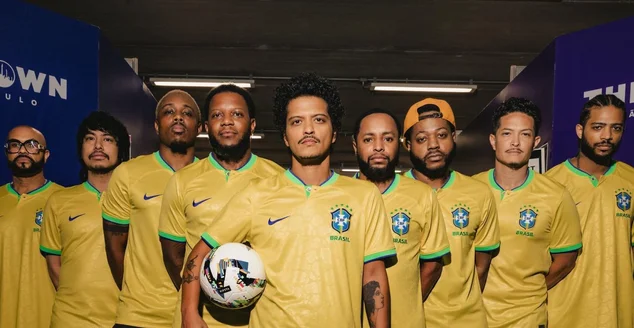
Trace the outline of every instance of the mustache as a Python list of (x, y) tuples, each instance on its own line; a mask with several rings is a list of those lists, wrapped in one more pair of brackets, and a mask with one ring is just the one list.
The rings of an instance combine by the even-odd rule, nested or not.
[(34, 159), (26, 155), (18, 155), (13, 161), (13, 163), (17, 163), (17, 161), (21, 158), (25, 158), (32, 162), (33, 164), (35, 161)]
[(103, 156), (107, 159), (109, 159), (109, 157), (106, 153), (99, 151), (95, 151), (93, 152), (89, 155), (89, 159), (97, 155), (99, 155)]
[(303, 137), (303, 138), (299, 140), (298, 144), (300, 144), (304, 142), (306, 140), (310, 140), (308, 139), (315, 141), (317, 143), (321, 142), (320, 141), (319, 139), (313, 136), (307, 136)]
[(607, 145), (611, 147), (612, 148), (614, 147), (614, 143), (610, 142), (612, 141), (606, 140), (604, 141), (603, 141), (599, 143), (596, 143), (592, 146), (597, 147)]
[(516, 152), (523, 153), (523, 151), (521, 149), (517, 148), (511, 148), (513, 149), (509, 149), (504, 152), (508, 152), (506, 153), (510, 152)]
[(440, 151), (436, 151), (425, 154), (427, 155), (423, 158), (426, 160), (430, 157), (437, 156), (439, 155), (443, 157), (447, 157), (447, 154), (444, 153)]

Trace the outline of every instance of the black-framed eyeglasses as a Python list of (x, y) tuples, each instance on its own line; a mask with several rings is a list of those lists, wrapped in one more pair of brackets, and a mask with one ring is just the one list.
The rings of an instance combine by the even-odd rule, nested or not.
[(42, 151), (46, 150), (46, 147), (42, 145), (36, 140), (32, 139), (21, 142), (15, 139), (9, 139), (4, 145), (5, 151), (9, 154), (15, 154), (19, 153), (22, 147), (30, 154), (37, 154)]

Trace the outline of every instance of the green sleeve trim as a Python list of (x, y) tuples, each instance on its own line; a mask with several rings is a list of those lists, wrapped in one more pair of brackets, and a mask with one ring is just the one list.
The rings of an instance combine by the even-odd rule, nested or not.
[(206, 232), (202, 234), (202, 239), (210, 248), (214, 249), (219, 247), (221, 245), (216, 240), (207, 233)]
[(129, 225), (129, 219), (122, 219), (116, 218), (107, 214), (102, 212), (102, 218), (107, 221), (118, 224), (123, 225)]
[(367, 263), (381, 259), (387, 258), (389, 257), (396, 256), (396, 250), (397, 249), (393, 248), (392, 249), (364, 256), (364, 263)]
[(52, 255), (61, 256), (61, 250), (56, 250), (45, 247), (41, 245), (39, 247), (40, 251), (44, 256), (48, 255)]
[(171, 241), (182, 243), (185, 243), (186, 241), (186, 237), (182, 237), (173, 235), (162, 231), (159, 231), (158, 233), (160, 237), (167, 239)]
[(446, 248), (434, 253), (430, 254), (420, 254), (420, 260), (428, 260), (438, 258), (450, 253), (450, 246), (446, 247)]
[(495, 244), (490, 246), (477, 246), (475, 247), (475, 251), (482, 252), (486, 252), (495, 250), (499, 248), (500, 247), (500, 243), (499, 242)]
[(558, 253), (562, 253), (574, 251), (579, 249), (582, 247), (582, 243), (581, 242), (579, 243), (571, 246), (559, 248), (552, 248), (550, 249), (550, 253), (556, 254)]

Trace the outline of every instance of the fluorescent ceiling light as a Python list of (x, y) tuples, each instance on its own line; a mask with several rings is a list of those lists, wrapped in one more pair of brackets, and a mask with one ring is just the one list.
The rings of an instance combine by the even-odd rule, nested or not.
[(441, 84), (427, 84), (405, 83), (371, 83), (370, 88), (373, 91), (381, 91), (404, 92), (418, 92), (441, 93), (472, 93), (477, 89), (477, 85), (463, 85)]
[[(263, 134), (256, 133), (252, 134), (250, 138), (253, 139), (257, 140), (262, 139), (264, 138), (264, 134)], [(197, 138), (202, 138), (209, 139), (209, 137), (207, 133), (202, 133), (198, 135)]]
[(150, 82), (156, 86), (169, 87), (199, 87), (210, 88), (219, 86), (225, 84), (233, 84), (240, 87), (245, 88), (254, 88), (254, 80), (234, 80), (206, 79), (184, 78), (150, 78)]

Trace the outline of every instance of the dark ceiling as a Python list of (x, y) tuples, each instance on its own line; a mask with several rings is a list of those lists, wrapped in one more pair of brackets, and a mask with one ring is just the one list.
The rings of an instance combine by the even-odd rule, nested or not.
[[(402, 119), (409, 105), (427, 96), (441, 97), (449, 101), (456, 114), (458, 129), (464, 128), (505, 85), (509, 79), (510, 65), (526, 65), (557, 36), (603, 23), (634, 15), (634, 1), (504, 1), (324, 0), (301, 1), (253, 0), (214, 1), (196, 0), (156, 0), (64, 1), (28, 0), (33, 3), (70, 17), (98, 26), (124, 57), (137, 57), (139, 61), (139, 75), (146, 79), (157, 75), (180, 76), (184, 75), (254, 77), (257, 86), (252, 91), (258, 110), (256, 131), (265, 133), (264, 140), (254, 140), (253, 147), (258, 154), (275, 160), (284, 165), (289, 162), (289, 157), (274, 128), (270, 108), (275, 87), (284, 79), (303, 71), (313, 71), (328, 77), (343, 79), (337, 82), (348, 114), (344, 122), (344, 132), (349, 134), (356, 115), (372, 107), (382, 107), (392, 110)], [(464, 83), (471, 81), (479, 86), (477, 92), (469, 95), (387, 94), (371, 92), (361, 81), (372, 80), (415, 80)], [(332, 165), (356, 166), (348, 137), (338, 142)], [(187, 89), (201, 104), (208, 90)], [(203, 156), (209, 151), (207, 141), (200, 139), (198, 156)], [(149, 86), (156, 98), (160, 98), (168, 89)], [(409, 160), (402, 156), (403, 166), (409, 166)]]

